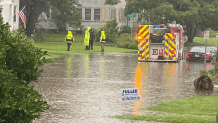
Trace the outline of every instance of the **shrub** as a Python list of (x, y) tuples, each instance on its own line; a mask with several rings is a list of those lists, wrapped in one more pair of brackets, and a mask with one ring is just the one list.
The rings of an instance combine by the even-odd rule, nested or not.
[(210, 37), (216, 37), (216, 31), (215, 31), (210, 28), (206, 29), (210, 32), (209, 36), (210, 34)]
[(19, 83), (24, 83), (16, 77), (16, 75), (5, 69), (0, 71), (0, 78), (2, 82), (0, 84), (0, 122), (15, 123), (15, 122), (19, 123), (22, 122), (27, 123), (31, 122), (34, 118), (39, 118), (40, 116), (39, 112), (43, 112), (41, 111), (46, 110), (50, 107), (49, 106), (46, 102), (42, 100), (42, 95), (41, 95), (35, 90), (31, 87), (26, 85), (22, 85)]
[(97, 41), (101, 40), (99, 38), (101, 35), (101, 31), (105, 31), (106, 38), (106, 42), (115, 42), (115, 40), (118, 35), (118, 30), (117, 25), (118, 25), (116, 21), (116, 19), (112, 20), (105, 21), (105, 25), (104, 25), (100, 27), (95, 30), (95, 40)]
[(120, 47), (124, 48), (128, 48), (130, 44), (130, 42), (121, 42), (117, 45)]
[(5, 60), (7, 68), (17, 75), (17, 76), (20, 80), (24, 80), (28, 85), (31, 81), (36, 81), (40, 76), (42, 72), (42, 70), (39, 70), (38, 67), (43, 66), (43, 64), (47, 62), (47, 61), (43, 56), (47, 54), (47, 52), (43, 52), (39, 49), (37, 48), (33, 45), (33, 41), (30, 39), (25, 37), (24, 33), (22, 30), (18, 30), (18, 33), (14, 35), (8, 40), (4, 43), (10, 48), (7, 50), (6, 51), (6, 60)]
[(19, 29), (17, 33), (12, 34), (9, 29), (10, 29), (9, 24), (3, 24), (3, 20), (0, 18), (0, 32), (1, 36), (0, 37), (0, 122), (12, 123), (15, 122), (30, 122), (34, 119), (40, 117), (40, 112), (48, 109), (49, 105), (44, 101), (42, 100), (42, 96), (37, 91), (32, 88), (34, 87), (27, 85), (32, 81), (37, 81), (40, 76), (43, 71), (38, 68), (51, 60), (46, 60), (43, 56), (47, 55), (47, 52), (44, 52), (37, 48), (33, 44), (33, 40), (26, 37), (23, 29)]
[(130, 49), (138, 49), (138, 44), (136, 43), (132, 43), (127, 47)]
[(215, 68), (208, 71), (201, 70), (200, 73), (200, 75), (204, 75), (209, 76), (209, 79), (210, 77), (213, 82), (217, 82), (218, 70), (218, 62), (214, 61), (211, 63), (211, 64), (215, 66)]
[(126, 33), (131, 33), (131, 28), (128, 26), (124, 26), (123, 29), (123, 31), (121, 32)]
[(122, 33), (121, 36), (116, 39), (117, 43), (118, 48), (119, 47), (133, 49), (137, 49), (137, 44), (134, 38), (134, 36), (131, 40), (131, 35), (127, 33)]

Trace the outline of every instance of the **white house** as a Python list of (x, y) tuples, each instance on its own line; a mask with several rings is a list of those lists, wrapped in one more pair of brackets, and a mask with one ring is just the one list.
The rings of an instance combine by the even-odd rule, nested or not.
[[(89, 26), (92, 28), (97, 28), (104, 24), (105, 22), (105, 20), (111, 20), (116, 19), (120, 31), (123, 28), (121, 27), (129, 25), (128, 26), (132, 25), (130, 23), (129, 17), (128, 19), (126, 15), (124, 15), (125, 5), (126, 7), (126, 1), (124, 0), (120, 0), (120, 2), (118, 4), (114, 5), (106, 5), (104, 4), (106, 0), (79, 0), (79, 2), (82, 6), (78, 8), (81, 14), (82, 18), (82, 24), (86, 29), (88, 25)], [(138, 18), (138, 13), (136, 17), (136, 18), (133, 19), (133, 22), (137, 22)]]
[[(82, 18), (81, 23), (84, 27), (85, 30), (89, 25), (92, 28), (98, 28), (105, 23), (106, 20), (111, 20), (116, 19), (117, 22), (119, 27), (119, 30), (122, 30), (122, 27), (127, 25), (130, 26), (130, 22), (129, 18), (126, 17), (126, 15), (124, 15), (124, 10), (126, 5), (126, 1), (124, 0), (120, 0), (120, 2), (116, 5), (105, 5), (105, 0), (78, 0), (81, 5), (78, 9), (80, 11)], [(48, 19), (44, 13), (43, 12), (39, 18), (41, 20), (42, 20), (39, 24), (40, 26), (45, 28), (46, 29), (56, 29), (56, 27), (49, 18)], [(136, 18), (133, 19), (133, 22), (137, 23), (138, 18), (138, 14), (137, 13)], [(69, 27), (68, 29), (70, 30), (74, 30), (73, 28)]]
[(109, 20), (116, 19), (119, 27), (126, 24), (126, 18), (124, 15), (124, 11), (126, 3), (125, 0), (120, 0), (120, 2), (116, 5), (105, 5), (105, 0), (79, 0), (79, 2), (82, 6), (79, 8), (78, 8), (81, 14), (82, 18), (82, 24), (84, 27), (85, 29), (88, 25), (89, 26), (92, 28), (97, 28), (104, 24), (105, 20)]
[(2, 13), (0, 15), (1, 18), (3, 18), (4, 23), (8, 22), (11, 27), (10, 28), (11, 31), (16, 30), (19, 28), (19, 18), (18, 14), (19, 10), (19, 4), (20, 0), (0, 0), (0, 8), (2, 8)]

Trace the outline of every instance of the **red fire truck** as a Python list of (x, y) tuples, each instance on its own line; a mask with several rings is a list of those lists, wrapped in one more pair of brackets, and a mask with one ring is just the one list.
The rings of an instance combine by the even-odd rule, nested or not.
[(141, 61), (170, 61), (175, 62), (183, 58), (184, 36), (184, 32), (183, 27), (179, 24), (177, 24), (173, 23), (175, 24), (157, 25), (139, 25), (138, 28), (138, 32), (136, 40), (137, 40), (138, 44), (138, 60)]

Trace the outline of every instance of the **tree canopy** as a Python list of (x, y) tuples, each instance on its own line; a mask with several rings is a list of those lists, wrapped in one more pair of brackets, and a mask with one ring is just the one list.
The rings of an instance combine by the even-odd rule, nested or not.
[(120, 1), (121, 0), (106, 0), (105, 3), (105, 4), (114, 5), (118, 4)]
[(126, 0), (127, 2), (125, 10), (125, 14), (136, 13), (140, 13), (140, 18), (144, 21), (150, 22), (154, 24), (165, 24), (174, 21), (184, 26), (184, 29), (188, 38), (188, 42), (193, 42), (194, 36), (196, 35), (197, 29), (204, 30), (207, 28), (211, 28), (212, 29), (217, 30), (216, 26), (218, 23), (216, 20), (218, 19), (218, 0), (206, 0), (208, 1), (202, 0), (151, 0)]
[(39, 20), (38, 19), (41, 13), (44, 12), (45, 12), (47, 17), (53, 22), (54, 22), (59, 30), (61, 30), (66, 29), (66, 25), (68, 22), (69, 26), (76, 27), (74, 28), (80, 27), (81, 23), (81, 17), (79, 12), (76, 8), (76, 6), (79, 6), (78, 1), (78, 0), (36, 0), (20, 0), (20, 7), (23, 7), (25, 4), (26, 6), (27, 27), (26, 28), (27, 36), (31, 36), (32, 33), (36, 26)]

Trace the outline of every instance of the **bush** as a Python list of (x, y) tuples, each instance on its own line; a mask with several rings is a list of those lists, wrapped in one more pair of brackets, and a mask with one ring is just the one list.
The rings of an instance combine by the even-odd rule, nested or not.
[(116, 39), (117, 43), (118, 48), (119, 47), (133, 49), (137, 49), (138, 46), (134, 38), (134, 35), (131, 40), (131, 35), (128, 33), (123, 33), (120, 35), (121, 36)]
[(0, 72), (0, 78), (2, 82), (0, 84), (0, 122), (13, 123), (18, 123), (22, 122), (27, 123), (31, 122), (34, 118), (39, 118), (40, 116), (39, 112), (43, 112), (41, 111), (46, 110), (50, 107), (49, 106), (46, 102), (42, 100), (42, 95), (40, 95), (37, 91), (32, 88), (34, 87), (28, 87), (30, 86), (20, 84), (20, 83), (24, 83), (16, 77), (16, 75), (7, 70), (1, 71)]
[(10, 49), (6, 50), (6, 65), (8, 69), (12, 71), (12, 73), (15, 73), (20, 80), (24, 80), (28, 85), (31, 81), (36, 81), (40, 76), (42, 72), (42, 70), (39, 70), (38, 67), (43, 66), (43, 64), (47, 62), (43, 56), (47, 54), (47, 52), (43, 52), (39, 49), (37, 48), (33, 45), (33, 41), (30, 39), (25, 37), (24, 32), (21, 30), (19, 30), (18, 33), (10, 37), (12, 38), (6, 41), (8, 42), (5, 42), (9, 48)]
[(129, 42), (125, 43), (127, 42), (120, 42), (118, 45), (119, 47), (124, 48), (128, 48), (129, 44)]
[(46, 60), (44, 56), (47, 55), (47, 52), (44, 52), (37, 48), (33, 44), (33, 40), (26, 37), (23, 29), (19, 29), (17, 33), (13, 34), (9, 30), (10, 28), (8, 24), (3, 24), (3, 20), (0, 18), (0, 35), (1, 33), (0, 40), (0, 122), (4, 122), (8, 123), (15, 122), (26, 122), (24, 123), (30, 122), (34, 119), (40, 117), (40, 112), (46, 110), (50, 107), (46, 102), (42, 100), (42, 96), (37, 91), (32, 88), (34, 87), (27, 85), (32, 81), (37, 81), (40, 76), (41, 76), (42, 70), (39, 70), (39, 67), (44, 65), (45, 63), (50, 62), (50, 60)]
[(200, 73), (200, 75), (204, 75), (209, 76), (210, 79), (211, 77), (211, 80), (216, 83), (217, 83), (218, 77), (217, 79), (218, 73), (218, 62), (215, 61), (214, 60), (211, 64), (215, 66), (215, 68), (208, 71), (201, 70)]
[(151, 25), (151, 23), (146, 21), (143, 21), (141, 25)]
[(116, 21), (116, 19), (112, 20), (105, 21), (105, 25), (104, 25), (100, 27), (95, 30), (95, 39), (96, 41), (100, 41), (99, 37), (101, 37), (101, 31), (105, 31), (106, 38), (106, 42), (115, 42), (115, 40), (118, 35), (118, 30), (117, 25), (118, 25)]
[(132, 43), (127, 47), (130, 49), (138, 49), (138, 44), (136, 43)]
[(124, 26), (123, 29), (123, 31), (121, 32), (126, 33), (131, 33), (131, 28), (128, 26)]
[(210, 37), (216, 37), (216, 31), (213, 30), (209, 28), (206, 30), (210, 31), (210, 35), (209, 33)]
[[(209, 33), (210, 37), (214, 37), (218, 36), (217, 32), (211, 29), (212, 28), (207, 28), (207, 29), (210, 33), (210, 35)], [(204, 37), (204, 32), (203, 31), (201, 32), (197, 32), (196, 37)]]

